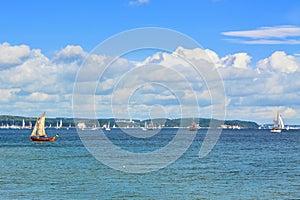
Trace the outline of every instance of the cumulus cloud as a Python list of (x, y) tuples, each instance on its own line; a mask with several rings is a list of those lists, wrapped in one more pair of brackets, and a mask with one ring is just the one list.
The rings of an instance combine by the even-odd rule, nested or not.
[(253, 74), (253, 79), (242, 78), (241, 80), (236, 79), (225, 81), (227, 94), (231, 98), (231, 102), (227, 109), (231, 118), (236, 118), (243, 115), (243, 111), (249, 115), (249, 119), (257, 119), (258, 121), (262, 121), (272, 123), (272, 113), (279, 105), (281, 108), (281, 112), (286, 112), (284, 118), (290, 123), (295, 123), (299, 118), (297, 120), (297, 115), (300, 111), (299, 102), (299, 94), (300, 82), (299, 78), (300, 74), (299, 69), (299, 63), (294, 57), (283, 52), (275, 52), (268, 58), (263, 59), (257, 63), (256, 74)]
[(295, 57), (291, 55), (287, 55), (285, 52), (281, 51), (276, 51), (268, 58), (263, 59), (258, 62), (258, 69), (262, 71), (275, 72), (293, 73), (299, 70), (299, 63), (297, 62)]
[[(79, 65), (78, 63), (70, 63), (68, 59), (75, 55), (84, 55), (84, 53), (80, 52), (81, 47), (72, 48), (72, 46), (67, 47), (61, 51), (58, 52), (54, 59), (50, 59), (43, 54), (40, 49), (31, 49), (27, 46), (21, 45), (12, 47), (6, 43), (1, 46), (10, 52), (10, 56), (9, 57), (1, 55), (2, 63), (9, 63), (11, 67), (2, 68), (0, 79), (0, 89), (5, 97), (2, 98), (2, 101), (9, 101), (9, 104), (4, 105), (2, 111), (5, 113), (18, 112), (12, 114), (23, 114), (22, 112), (30, 114), (31, 111), (25, 109), (32, 109), (32, 101), (37, 102), (36, 109), (41, 110), (47, 110), (54, 106), (56, 106), (55, 113), (59, 110), (66, 115), (70, 115), (71, 98), (66, 98), (67, 95), (71, 96), (72, 92), (73, 84)], [(56, 62), (59, 58), (61, 62)], [(55, 105), (58, 101), (60, 104)], [(10, 89), (14, 87), (14, 91)], [(38, 103), (45, 102), (42, 104)]]
[(250, 56), (246, 53), (237, 53), (232, 55), (228, 55), (226, 56), (221, 58), (217, 63), (218, 65), (222, 67), (226, 67), (231, 66), (237, 68), (246, 69), (250, 66), (248, 66), (251, 60), (251, 56)]
[(201, 60), (201, 59), (209, 62), (216, 63), (217, 63), (219, 59), (218, 55), (214, 52), (208, 49), (194, 48), (196, 49), (186, 49), (182, 47), (178, 47), (173, 54), (174, 55), (178, 55), (189, 60)]
[(88, 53), (84, 52), (81, 46), (77, 46), (69, 45), (67, 46), (61, 50), (57, 52), (53, 60), (53, 62), (67, 62), (82, 61), (83, 59), (87, 54)]
[[(110, 117), (114, 114), (111, 110), (110, 103), (115, 103), (115, 113), (123, 116), (148, 117), (152, 107), (163, 106), (165, 115), (175, 117), (177, 112), (181, 112), (178, 106), (182, 102), (185, 106), (183, 115), (188, 116), (195, 112), (194, 99), (198, 99), (201, 110), (200, 117), (210, 117), (213, 108), (222, 108), (221, 101), (226, 101), (228, 118), (239, 119), (259, 119), (264, 120), (269, 119), (274, 107), (281, 106), (286, 118), (298, 115), (300, 111), (298, 103), (300, 99), (299, 60), (296, 55), (289, 55), (282, 51), (276, 51), (269, 57), (261, 60), (256, 64), (251, 64), (251, 56), (244, 52), (219, 57), (217, 53), (208, 49), (187, 49), (180, 46), (172, 53), (158, 52), (140, 62), (135, 62), (126, 59), (94, 54), (87, 56), (86, 52), (79, 46), (70, 45), (56, 52), (53, 59), (48, 58), (38, 49), (30, 49), (27, 45), (11, 46), (5, 42), (0, 48), (16, 49), (9, 58), (5, 56), (0, 57), (3, 62), (9, 63), (10, 67), (1, 69), (0, 84), (0, 100), (3, 104), (1, 108), (3, 113), (20, 114), (26, 113), (30, 115), (35, 110), (46, 110), (50, 112), (49, 116), (70, 116), (72, 112), (72, 95), (75, 77), (78, 71), (84, 75), (79, 81), (80, 93), (83, 97), (81, 105), (89, 111), (97, 107), (98, 117)], [(225, 87), (227, 97), (220, 95), (222, 89), (215, 76), (214, 71), (219, 73)], [(82, 70), (80, 66), (85, 58), (86, 69)], [(211, 98), (212, 95), (218, 98), (214, 103)], [(12, 113), (13, 110), (21, 113)], [(103, 75), (98, 73), (104, 71)], [(92, 105), (96, 101), (96, 106)]]
[[(266, 117), (265, 112), (270, 112), (270, 110), (264, 111), (259, 107), (261, 106), (267, 109), (281, 105), (284, 106), (291, 106), (298, 109), (299, 93), (300, 82), (299, 78), (299, 62), (294, 55), (288, 55), (284, 52), (280, 51), (275, 52), (268, 58), (263, 59), (257, 63), (256, 67), (250, 67), (251, 56), (244, 52), (229, 55), (219, 58), (217, 54), (211, 50), (195, 49), (185, 49), (179, 46), (172, 54), (162, 53), (158, 53), (153, 56), (146, 59), (147, 62), (171, 66), (182, 74), (188, 77), (193, 76), (188, 64), (176, 60), (173, 56), (182, 56), (188, 60), (205, 61), (201, 63), (207, 66), (200, 68), (204, 74), (208, 66), (217, 68), (223, 79), (227, 96), (226, 99), (227, 108), (232, 112), (229, 116), (233, 118), (241, 118), (249, 107), (254, 109), (250, 112), (256, 111)], [(205, 90), (206, 88), (193, 86), (198, 98), (203, 103), (202, 106), (210, 107), (211, 104), (208, 91)], [(198, 78), (196, 82), (201, 83), (204, 79)], [(183, 89), (178, 82), (175, 87)], [(185, 92), (183, 97), (187, 97), (189, 93)], [(257, 119), (263, 117), (253, 114)], [(218, 91), (211, 88), (209, 92)], [(191, 79), (186, 79), (192, 84)], [(248, 119), (246, 115), (244, 119)], [(298, 110), (294, 112), (300, 112)]]
[(0, 70), (4, 67), (8, 67), (12, 65), (14, 65), (21, 64), (24, 58), (28, 57), (30, 53), (30, 49), (27, 45), (12, 46), (8, 43), (2, 43), (4, 44), (0, 44)]

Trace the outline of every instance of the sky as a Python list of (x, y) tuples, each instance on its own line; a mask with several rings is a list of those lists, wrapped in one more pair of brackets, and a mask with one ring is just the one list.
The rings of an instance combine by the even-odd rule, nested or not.
[[(195, 117), (185, 98), (188, 98), (189, 91), (187, 85), (191, 85), (192, 91), (201, 103), (199, 117), (211, 117), (213, 107), (217, 107), (218, 101), (213, 103), (208, 100), (218, 92), (210, 83), (197, 75), (185, 64), (172, 56), (178, 54), (206, 68), (212, 63), (221, 76), (226, 98), (222, 98), (226, 108), (226, 119), (238, 119), (254, 121), (261, 123), (271, 123), (276, 111), (280, 111), (286, 123), (293, 124), (300, 124), (300, 79), (300, 1), (294, 0), (281, 1), (239, 0), (166, 1), (150, 0), (82, 1), (39, 1), (3, 0), (0, 4), (0, 114), (6, 114), (26, 116), (36, 116), (45, 111), (52, 117), (73, 117), (72, 103), (74, 83), (85, 59), (92, 63), (96, 70), (99, 63), (106, 63), (113, 55), (94, 55), (95, 47), (116, 35), (135, 28), (154, 27), (164, 28), (181, 33), (197, 42), (201, 48), (190, 48), (183, 46), (173, 47), (168, 53), (155, 50), (137, 51), (119, 59), (113, 64), (113, 68), (100, 78), (96, 93), (97, 108), (97, 117), (121, 117), (144, 118), (151, 116), (178, 117), (180, 112), (178, 100), (183, 100), (187, 108), (185, 115)], [(157, 73), (155, 81), (145, 83), (150, 77), (140, 76), (144, 82), (138, 81), (129, 75), (130, 82), (125, 89), (125, 83), (117, 89), (115, 84), (122, 83), (121, 77), (129, 71), (146, 74)], [(162, 69), (142, 67), (154, 63), (168, 67)], [(174, 78), (179, 74), (185, 77), (197, 77), (183, 80), (173, 80), (172, 74), (175, 70)], [(88, 110), (91, 102), (85, 102), (81, 106)], [(176, 91), (168, 89), (168, 83), (172, 83), (172, 87), (176, 87)], [(134, 91), (129, 89), (138, 84), (141, 85)], [(113, 99), (115, 93), (124, 99)], [(115, 102), (114, 108), (109, 107), (109, 102)], [(210, 58), (210, 62), (203, 58), (204, 54)], [(132, 91), (129, 95), (121, 92)]]

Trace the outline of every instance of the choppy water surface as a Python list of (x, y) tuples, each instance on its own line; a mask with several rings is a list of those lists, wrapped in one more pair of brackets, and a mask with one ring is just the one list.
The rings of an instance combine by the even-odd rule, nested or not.
[[(0, 193), (1, 199), (134, 199), (245, 199), (300, 199), (300, 131), (290, 131), (279, 134), (272, 134), (265, 130), (224, 130), (215, 147), (206, 158), (200, 159), (198, 155), (200, 147), (206, 132), (205, 130), (199, 130), (193, 143), (184, 155), (174, 163), (163, 169), (154, 172), (142, 174), (129, 174), (109, 168), (98, 161), (85, 149), (75, 129), (50, 130), (46, 131), (50, 136), (59, 131), (60, 137), (53, 143), (33, 143), (29, 141), (30, 130), (0, 130)], [(160, 133), (154, 137), (143, 139), (135, 139), (126, 135), (119, 129), (112, 129), (109, 134), (110, 141), (124, 149), (134, 152), (147, 152), (163, 147), (176, 135), (176, 129), (162, 129)]]

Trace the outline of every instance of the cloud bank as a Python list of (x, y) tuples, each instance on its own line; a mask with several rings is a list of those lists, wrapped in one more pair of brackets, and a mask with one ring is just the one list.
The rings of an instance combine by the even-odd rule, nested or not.
[[(204, 73), (208, 70), (217, 69), (223, 79), (226, 95), (227, 119), (241, 119), (272, 123), (272, 118), (278, 106), (282, 112), (284, 118), (292, 123), (299, 121), (300, 108), (299, 104), (300, 100), (300, 64), (298, 55), (289, 55), (282, 51), (276, 51), (266, 58), (262, 59), (255, 64), (251, 64), (251, 56), (244, 52), (219, 57), (216, 52), (208, 49), (187, 49), (180, 47), (170, 53), (158, 52), (148, 57), (143, 61), (139, 62), (118, 57), (109, 67), (99, 81), (97, 88), (88, 87), (91, 83), (88, 78), (80, 81), (83, 86), (82, 95), (89, 89), (95, 92), (95, 101), (100, 103), (95, 106), (98, 112), (98, 117), (112, 117), (111, 108), (107, 106), (113, 100), (115, 104), (114, 114), (123, 114), (128, 111), (133, 118), (146, 118), (150, 115), (157, 116), (176, 117), (180, 110), (177, 96), (187, 103), (195, 94), (199, 100), (200, 111), (199, 116), (204, 117), (210, 117), (210, 113), (213, 106), (217, 106), (218, 102), (213, 105), (211, 101), (211, 93), (218, 92), (217, 88), (206, 88), (209, 81), (213, 87), (214, 77), (206, 77), (205, 81), (180, 57), (184, 56), (200, 64), (200, 72)], [(0, 64), (0, 92), (1, 114), (7, 114), (31, 116), (37, 116), (44, 111), (47, 111), (49, 116), (72, 116), (72, 99), (73, 87), (76, 75), (83, 62), (87, 62), (91, 69), (85, 72), (89, 78), (94, 76), (101, 65), (105, 64), (112, 59), (107, 55), (90, 55), (86, 61), (85, 59), (88, 54), (79, 46), (69, 45), (60, 50), (56, 51), (53, 58), (48, 58), (38, 49), (32, 49), (26, 45), (13, 46), (4, 42), (0, 47)], [(83, 100), (82, 104), (87, 110), (93, 108), (92, 104)], [(149, 79), (148, 84), (140, 85), (140, 80)], [(194, 111), (192, 106), (190, 112), (185, 114), (192, 116)], [(159, 67), (149, 67), (154, 63)], [(167, 88), (176, 88), (171, 91)], [(124, 105), (126, 99), (130, 100)]]

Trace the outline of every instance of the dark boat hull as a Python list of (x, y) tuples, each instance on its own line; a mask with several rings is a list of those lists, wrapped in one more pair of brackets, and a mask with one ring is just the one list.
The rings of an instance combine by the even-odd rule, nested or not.
[(47, 138), (49, 137), (30, 137), (31, 142), (32, 141), (47, 142), (54, 142), (55, 141), (55, 137)]

